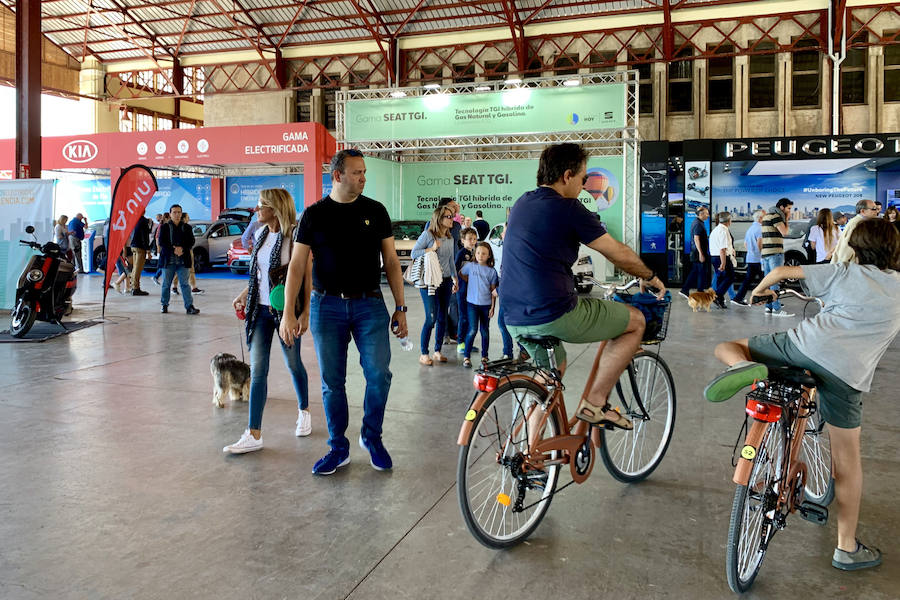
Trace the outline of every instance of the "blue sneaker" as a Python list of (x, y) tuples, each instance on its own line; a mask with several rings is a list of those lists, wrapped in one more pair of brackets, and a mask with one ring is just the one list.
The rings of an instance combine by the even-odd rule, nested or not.
[(315, 475), (329, 475), (335, 473), (338, 468), (345, 466), (350, 463), (349, 450), (338, 450), (332, 449), (313, 466), (312, 473)]
[(385, 448), (380, 438), (375, 440), (366, 441), (360, 434), (359, 441), (360, 447), (369, 451), (370, 455), (370, 464), (377, 470), (382, 471), (392, 469), (392, 460), (389, 454)]

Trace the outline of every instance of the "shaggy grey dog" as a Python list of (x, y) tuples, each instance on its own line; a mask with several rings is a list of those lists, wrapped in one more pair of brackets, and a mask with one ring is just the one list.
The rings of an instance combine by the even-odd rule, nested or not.
[(226, 391), (233, 401), (248, 401), (249, 397), (250, 375), (250, 367), (245, 363), (239, 360), (233, 355), (225, 353), (219, 353), (213, 357), (210, 363), (210, 368), (214, 381), (213, 404), (220, 408), (224, 407), (224, 398)]

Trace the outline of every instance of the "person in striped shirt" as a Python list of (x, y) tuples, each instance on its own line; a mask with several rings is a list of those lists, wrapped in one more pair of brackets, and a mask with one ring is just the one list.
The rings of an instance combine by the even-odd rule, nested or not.
[[(776, 204), (764, 217), (762, 223), (762, 229), (761, 264), (764, 276), (776, 268), (784, 265), (784, 254), (783, 239), (788, 233), (788, 222), (793, 202), (787, 198), (780, 198)], [(766, 313), (774, 316), (789, 317), (794, 315), (783, 310), (780, 302), (776, 299), (766, 304)], [(776, 285), (771, 288), (776, 291), (780, 288)]]

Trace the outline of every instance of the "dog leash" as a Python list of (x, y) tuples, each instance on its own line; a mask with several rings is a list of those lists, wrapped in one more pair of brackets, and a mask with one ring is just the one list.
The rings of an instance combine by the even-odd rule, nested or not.
[(241, 326), (244, 321), (238, 320), (239, 328), (239, 340), (241, 351), (241, 356), (242, 362), (246, 362), (244, 352), (243, 336), (244, 334), (243, 328)]

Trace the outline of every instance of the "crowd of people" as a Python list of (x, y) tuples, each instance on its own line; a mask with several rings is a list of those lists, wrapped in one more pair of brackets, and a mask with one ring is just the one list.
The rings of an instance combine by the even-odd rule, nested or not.
[[(404, 282), (387, 211), (382, 204), (363, 195), (366, 171), (364, 156), (357, 150), (340, 150), (331, 161), (333, 191), (296, 217), (293, 198), (282, 189), (263, 190), (258, 201), (256, 224), (246, 244), (252, 248), (248, 284), (232, 302), (238, 317), (244, 319), (250, 355), (249, 425), (237, 441), (222, 448), (225, 453), (240, 454), (263, 449), (262, 426), (272, 341), (277, 335), (297, 398), (296, 436), (310, 435), (309, 378), (300, 353), (300, 337), (311, 332), (319, 367), (329, 450), (312, 468), (313, 475), (330, 475), (350, 462), (349, 415), (346, 385), (349, 342), (356, 344), (365, 387), (358, 443), (376, 470), (391, 470), (394, 463), (382, 440), (385, 409), (392, 382), (390, 332), (402, 340), (409, 335)], [(631, 419), (610, 408), (607, 396), (641, 344), (646, 318), (632, 305), (576, 295), (571, 267), (582, 243), (601, 253), (618, 268), (641, 279), (641, 287), (663, 298), (666, 286), (631, 249), (611, 237), (601, 222), (577, 199), (587, 180), (587, 154), (576, 143), (548, 146), (541, 156), (535, 189), (521, 196), (506, 216), (502, 278), (495, 268), (492, 247), (483, 241), (490, 229), (480, 213), (469, 228), (453, 198), (439, 203), (414, 246), (406, 279), (417, 287), (426, 312), (420, 335), (420, 364), (427, 366), (448, 362), (442, 351), (446, 339), (454, 343), (468, 368), (479, 331), (482, 362), (489, 358), (489, 321), (498, 313), (506, 358), (511, 355), (514, 338), (539, 366), (548, 366), (548, 348), (536, 343), (534, 335), (559, 339), (553, 349), (561, 374), (567, 369), (564, 344), (607, 341), (593, 385), (581, 399), (574, 416), (591, 424), (631, 430)], [(881, 553), (856, 540), (862, 477), (859, 444), (863, 393), (869, 391), (876, 366), (900, 329), (900, 239), (897, 208), (890, 207), (881, 220), (879, 203), (861, 199), (852, 218), (822, 208), (808, 230), (809, 265), (784, 267), (784, 244), (793, 202), (783, 197), (769, 211), (757, 211), (745, 236), (747, 275), (736, 293), (733, 289), (736, 258), (731, 213), (719, 212), (709, 236), (704, 225), (710, 211), (702, 206), (691, 226), (691, 266), (680, 293), (712, 285), (719, 309), (727, 309), (726, 300), (747, 307), (746, 294), (767, 298), (766, 314), (789, 317), (777, 298), (778, 285), (786, 279), (800, 280), (806, 292), (826, 300), (822, 312), (790, 331), (721, 343), (714, 354), (729, 367), (704, 392), (711, 401), (725, 401), (764, 373), (764, 365), (790, 365), (808, 369), (817, 381), (821, 413), (830, 430), (838, 514), (838, 541), (831, 564), (845, 570), (880, 565)], [(187, 314), (195, 314), (191, 277), (193, 233), (179, 205), (152, 223), (143, 216), (130, 240), (131, 260), (123, 253), (121, 279), (132, 259), (131, 293), (140, 292), (140, 265), (154, 248), (159, 254), (162, 312), (166, 313), (176, 276)], [(63, 214), (55, 226), (55, 240), (77, 256), (85, 222), (81, 214), (68, 221)], [(388, 311), (380, 282), (384, 271), (395, 307)]]
[[(679, 293), (687, 299), (692, 289), (700, 291), (710, 288), (716, 293), (714, 303), (721, 309), (728, 309), (726, 302), (743, 307), (750, 306), (746, 298), (746, 293), (764, 277), (785, 263), (784, 239), (789, 234), (789, 219), (793, 203), (789, 198), (780, 198), (770, 210), (756, 210), (752, 216), (752, 223), (744, 235), (746, 273), (738, 289), (734, 290), (735, 272), (737, 258), (731, 231), (732, 215), (726, 211), (715, 214), (713, 230), (707, 235), (705, 223), (711, 214), (706, 207), (699, 208), (690, 228), (692, 247), (690, 255), (690, 268)], [(857, 202), (854, 216), (848, 220), (846, 214), (823, 207), (808, 224), (804, 244), (808, 264), (845, 263), (854, 260), (854, 252), (848, 243), (851, 233), (861, 221), (881, 217), (900, 232), (900, 212), (893, 205), (882, 215), (882, 203), (866, 199)], [(784, 310), (779, 299), (775, 298), (765, 305), (765, 314), (778, 317), (792, 317), (795, 315)], [(777, 292), (779, 288), (777, 282), (771, 289)]]

